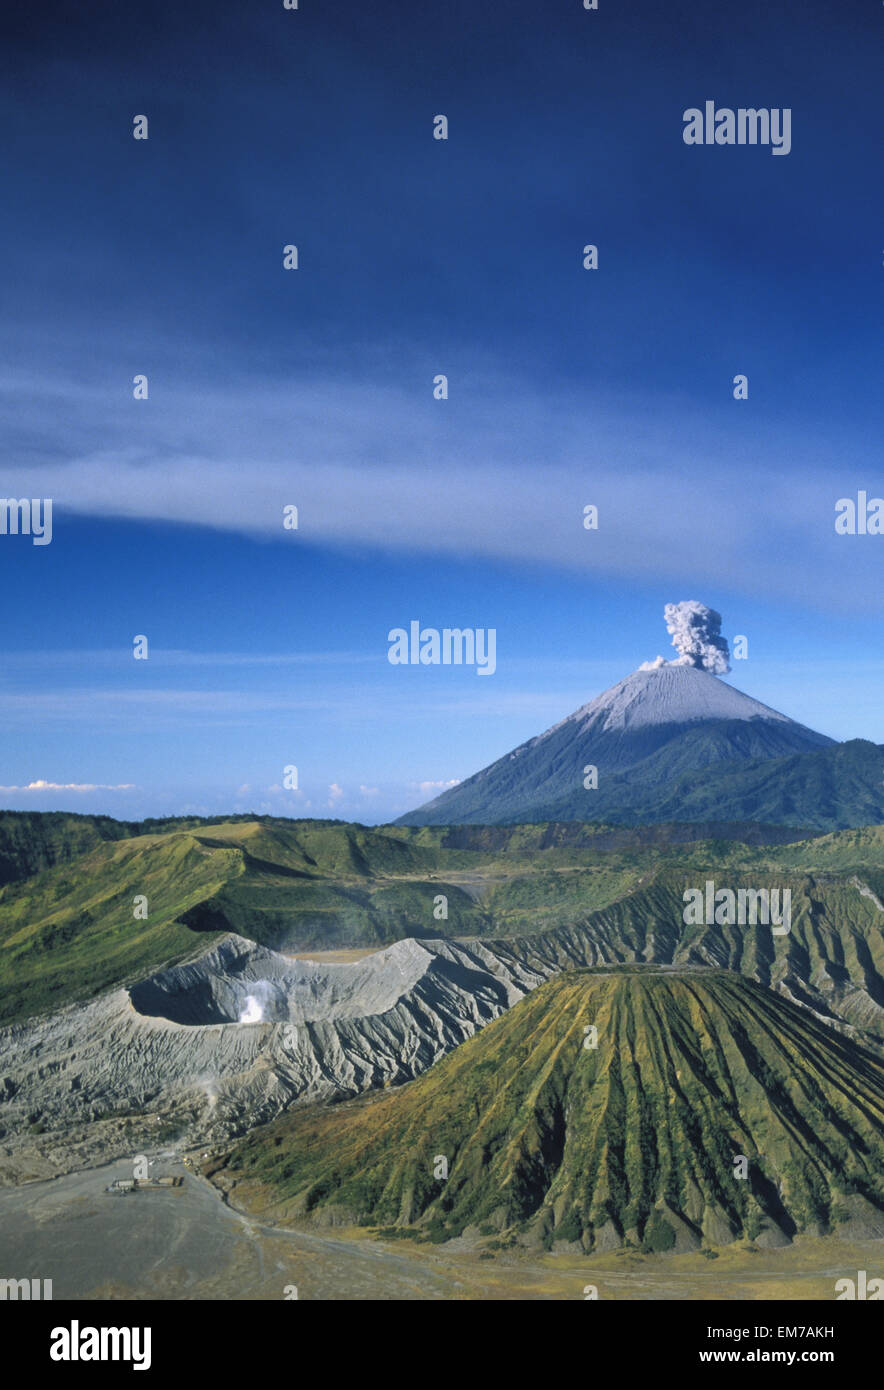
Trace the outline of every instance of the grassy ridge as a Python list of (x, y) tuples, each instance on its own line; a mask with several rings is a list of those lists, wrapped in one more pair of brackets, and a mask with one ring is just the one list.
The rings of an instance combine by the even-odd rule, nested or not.
[[(210, 850), (186, 832), (171, 835), (150, 836), (104, 844), (76, 861), (0, 890), (0, 996), (4, 1023), (78, 1000), (88, 999), (117, 984), (133, 979), (165, 962), (172, 963), (205, 946), (207, 940), (180, 923), (181, 917), (197, 902), (211, 896), (230, 875), (241, 871), (241, 860), (234, 850)], [(147, 920), (134, 917), (136, 895), (147, 897)]]

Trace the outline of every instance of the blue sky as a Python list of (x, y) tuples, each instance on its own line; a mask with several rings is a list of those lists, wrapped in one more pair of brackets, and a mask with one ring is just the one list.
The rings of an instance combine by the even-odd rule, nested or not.
[[(0, 805), (137, 815), (256, 810), (384, 821), (476, 770), (667, 648), (663, 603), (694, 597), (722, 611), (725, 634), (749, 636), (749, 656), (728, 679), (753, 695), (834, 736), (883, 739), (879, 693), (883, 671), (882, 537), (834, 535), (834, 503), (841, 496), (882, 495), (880, 349), (884, 206), (876, 150), (880, 120), (880, 11), (871, 6), (634, 4), (451, 4), (214, 5), (80, 6), (65, 19), (19, 15), (0, 63), (5, 176), (0, 238), (4, 269), (0, 356), (4, 496), (54, 498), (52, 545), (1, 535)], [(390, 667), (386, 633), (416, 618), (426, 625), (497, 629), (498, 671)], [(682, 111), (704, 104), (792, 108), (792, 150), (684, 146)], [(282, 246), (299, 245), (300, 270), (282, 270)], [(582, 246), (599, 245), (599, 271), (581, 269)], [(148, 114), (150, 140), (131, 139), (133, 115)], [(284, 504), (299, 506), (299, 531), (282, 531)], [(281, 788), (284, 766), (299, 766), (299, 793)], [(132, 377), (148, 374), (149, 400), (132, 400)], [(449, 116), (449, 141), (431, 139), (435, 114)], [(149, 636), (150, 660), (133, 661), (132, 638)], [(599, 531), (582, 529), (585, 504), (599, 506)], [(749, 376), (749, 400), (732, 400), (735, 374)], [(448, 374), (449, 400), (433, 400), (432, 379)]]

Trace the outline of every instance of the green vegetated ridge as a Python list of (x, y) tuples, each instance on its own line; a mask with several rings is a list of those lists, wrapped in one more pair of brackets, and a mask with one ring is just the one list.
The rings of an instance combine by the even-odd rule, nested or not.
[[(260, 822), (218, 826), (205, 833), (208, 843), (236, 846), (242, 856), (243, 872), (188, 916), (189, 925), (199, 928), (220, 924), (246, 937), (278, 949), (328, 949), (351, 946), (380, 947), (408, 935), (431, 936), (469, 934), (487, 929), (487, 922), (469, 895), (455, 884), (439, 885), (427, 878), (439, 861), (438, 853), (410, 843), (407, 839), (352, 825), (318, 822)], [(441, 921), (434, 918), (434, 898), (441, 892), (448, 898), (448, 918)]]
[[(884, 827), (869, 827), (791, 843), (758, 844), (761, 834), (779, 842), (785, 833), (771, 828), (711, 825), (712, 838), (697, 838), (704, 826), (658, 826), (642, 829), (566, 823), (523, 826), (370, 828), (340, 822), (245, 818), (152, 822), (148, 831), (101, 818), (4, 814), (0, 819), (0, 860), (23, 865), (28, 834), (53, 862), (40, 873), (0, 887), (0, 1019), (8, 1021), (91, 996), (183, 958), (217, 933), (233, 931), (275, 949), (380, 948), (406, 936), (512, 939), (558, 967), (596, 963), (598, 946), (609, 960), (688, 958), (699, 941), (716, 962), (749, 971), (759, 962), (775, 981), (790, 968), (799, 982), (813, 975), (850, 1012), (850, 990), (857, 990), (853, 1016), (859, 1027), (875, 1027), (870, 998), (884, 1004), (881, 955), (884, 890)], [(773, 943), (769, 931), (721, 928), (686, 933), (682, 921), (684, 887), (701, 886), (710, 875), (721, 886), (793, 886), (793, 932)], [(133, 917), (135, 895), (148, 899), (148, 920)], [(448, 918), (436, 917), (438, 895), (446, 897)], [(732, 838), (736, 833), (755, 836), (750, 846)]]
[[(0, 890), (0, 1019), (8, 1022), (93, 997), (119, 984), (133, 981), (165, 962), (173, 963), (205, 948), (207, 941), (181, 923), (193, 904), (212, 896), (231, 875), (241, 872), (241, 859), (234, 849), (210, 849), (186, 832), (108, 842), (75, 860)], [(148, 919), (136, 918), (136, 897), (147, 898)]]
[[(539, 988), (416, 1080), (400, 1088), (342, 1104), (298, 1109), (248, 1136), (223, 1162), (225, 1185), (240, 1185), (250, 1207), (292, 1222), (358, 1223), (441, 1242), (462, 1235), (485, 1239), (492, 1251), (517, 1240), (553, 1249), (561, 1242), (594, 1252), (629, 1244), (654, 1251), (722, 1244), (738, 1239), (777, 1245), (799, 1232), (825, 1233), (849, 1219), (873, 1231), (884, 1202), (884, 1063), (771, 991), (729, 972), (627, 968), (568, 971)], [(747, 1159), (747, 1179), (735, 1177), (737, 1156)], [(597, 1028), (597, 1047), (587, 1048), (589, 1025)], [(439, 1177), (439, 1158), (447, 1159), (448, 1177)]]
[[(757, 820), (830, 831), (846, 826), (859, 827), (881, 820), (884, 809), (884, 748), (865, 740), (854, 740), (818, 751), (721, 766), (702, 779), (691, 773), (677, 780), (671, 795), (662, 797), (648, 821), (681, 818), (701, 821), (716, 815), (735, 820)], [(628, 790), (629, 778), (625, 778), (615, 794), (618, 812), (629, 820), (640, 810)], [(664, 767), (658, 769), (663, 785), (670, 772)], [(549, 808), (554, 815), (563, 816), (564, 807)], [(619, 819), (612, 806), (610, 819)]]

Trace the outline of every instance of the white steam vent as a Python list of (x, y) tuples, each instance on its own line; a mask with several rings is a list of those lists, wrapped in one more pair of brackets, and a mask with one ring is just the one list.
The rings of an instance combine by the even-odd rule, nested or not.
[(272, 982), (266, 979), (259, 979), (252, 982), (250, 986), (251, 992), (246, 994), (244, 1003), (241, 1008), (238, 1020), (239, 1024), (253, 1024), (270, 1020), (278, 1013), (278, 1009), (273, 1007), (275, 991)]
[(246, 1024), (261, 1022), (264, 1016), (263, 1006), (255, 995), (248, 995), (245, 1002), (245, 1006), (239, 1017), (239, 1023)]

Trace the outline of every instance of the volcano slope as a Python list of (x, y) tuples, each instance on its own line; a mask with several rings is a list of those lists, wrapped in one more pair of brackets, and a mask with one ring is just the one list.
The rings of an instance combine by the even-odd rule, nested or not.
[[(716, 676), (689, 666), (665, 666), (655, 669), (640, 669), (548, 729), (397, 821), (410, 826), (519, 823), (600, 819), (613, 824), (647, 825), (660, 822), (753, 821), (830, 831), (884, 820), (884, 748), (859, 739), (841, 745), (745, 695)], [(599, 773), (596, 785), (587, 790), (584, 776), (591, 766)]]
[[(271, 1211), (278, 1219), (396, 1228), (430, 1240), (493, 1237), (492, 1249), (511, 1243), (602, 1251), (628, 1244), (652, 1251), (681, 1250), (747, 1239), (762, 1247), (788, 1243), (797, 1232), (884, 1236), (884, 1063), (772, 992), (727, 972), (703, 970), (672, 972), (632, 968), (569, 972), (541, 987), (417, 1080), (389, 1094), (293, 1112), (247, 1138), (211, 1176), (254, 1210)], [(736, 1176), (742, 1156), (747, 1177)]]

